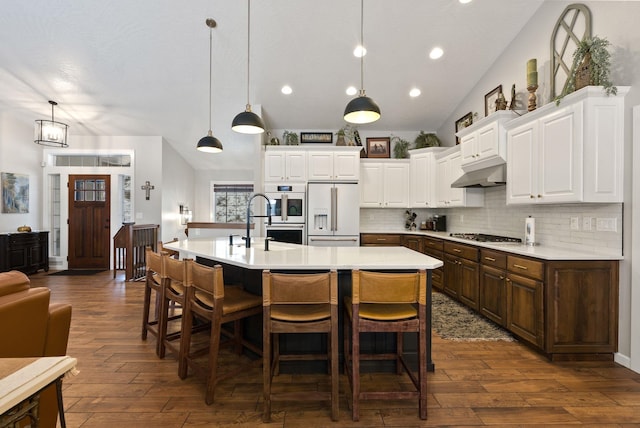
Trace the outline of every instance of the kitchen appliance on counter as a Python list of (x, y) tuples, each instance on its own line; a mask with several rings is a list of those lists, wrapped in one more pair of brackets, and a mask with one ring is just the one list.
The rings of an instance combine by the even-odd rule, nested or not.
[(271, 205), (271, 224), (266, 226), (266, 236), (273, 238), (274, 241), (298, 244), (305, 244), (307, 240), (306, 229), (306, 185), (298, 183), (296, 184), (266, 183), (265, 186), (265, 193)]
[(359, 191), (358, 184), (354, 182), (309, 182), (308, 187), (307, 221), (308, 245), (313, 246), (359, 246)]
[(436, 231), (441, 232), (446, 231), (447, 227), (446, 220), (446, 216), (442, 215), (435, 215), (429, 218), (424, 222), (421, 223), (421, 229), (425, 230)]
[(516, 243), (520, 243), (523, 241), (519, 238), (515, 238), (503, 236), (487, 234), (479, 233), (450, 233), (451, 238), (452, 237), (471, 240), (479, 242), (499, 242)]

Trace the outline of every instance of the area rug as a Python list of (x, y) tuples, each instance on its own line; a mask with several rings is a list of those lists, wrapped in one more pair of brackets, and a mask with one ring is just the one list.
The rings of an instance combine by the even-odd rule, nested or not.
[(56, 276), (70, 276), (89, 275), (93, 275), (97, 273), (103, 272), (106, 270), (102, 269), (98, 270), (94, 269), (79, 269), (77, 270), (66, 270), (55, 272), (50, 273), (49, 275)]
[(507, 331), (493, 322), (489, 320), (440, 292), (432, 292), (432, 328), (441, 338), (454, 341), (514, 341), (513, 336)]

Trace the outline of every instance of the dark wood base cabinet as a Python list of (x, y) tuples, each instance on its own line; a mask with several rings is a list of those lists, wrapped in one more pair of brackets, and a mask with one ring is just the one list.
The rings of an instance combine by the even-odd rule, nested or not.
[(28, 274), (37, 272), (40, 268), (48, 272), (49, 268), (48, 241), (49, 231), (41, 231), (37, 232), (21, 232), (0, 234), (0, 271), (18, 270)]
[(554, 261), (531, 258), (504, 251), (494, 250), (432, 237), (422, 237), (422, 243), (418, 235), (362, 234), (361, 241), (363, 245), (397, 245), (402, 244), (417, 251), (423, 252), (444, 261), (444, 267), (433, 271), (433, 286), (510, 331), (522, 341), (555, 361), (586, 360), (612, 360), (617, 349), (619, 261), (594, 261), (590, 260)]

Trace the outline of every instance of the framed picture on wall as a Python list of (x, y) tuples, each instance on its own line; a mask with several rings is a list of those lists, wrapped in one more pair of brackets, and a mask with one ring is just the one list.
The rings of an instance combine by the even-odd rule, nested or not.
[(366, 145), (367, 155), (368, 158), (390, 158), (390, 137), (377, 137), (375, 138), (366, 138), (367, 147)]
[[(473, 116), (472, 112), (469, 112), (455, 122), (455, 131), (456, 133), (461, 130), (467, 127), (473, 123)], [(456, 135), (456, 144), (460, 144), (460, 139)]]
[(2, 191), (2, 213), (29, 213), (29, 176), (27, 175), (3, 172), (0, 175)]
[(496, 111), (496, 102), (500, 93), (502, 93), (502, 85), (500, 85), (485, 95), (485, 117)]

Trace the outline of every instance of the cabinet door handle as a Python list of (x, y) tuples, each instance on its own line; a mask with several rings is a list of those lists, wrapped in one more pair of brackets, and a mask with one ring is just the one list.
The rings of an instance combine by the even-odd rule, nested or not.
[(516, 268), (522, 269), (524, 270), (528, 270), (528, 267), (522, 265), (516, 264), (512, 265)]
[(534, 195), (530, 195), (531, 200), (532, 199), (536, 197)]
[(538, 198), (542, 198), (542, 195), (540, 194), (537, 195)]
[(453, 252), (459, 253), (463, 252), (461, 250), (457, 248), (453, 248)]
[(386, 238), (377, 238), (377, 241), (386, 241)]
[(491, 257), (486, 256), (484, 257), (485, 259), (486, 260), (494, 262), (496, 261), (496, 259)]

